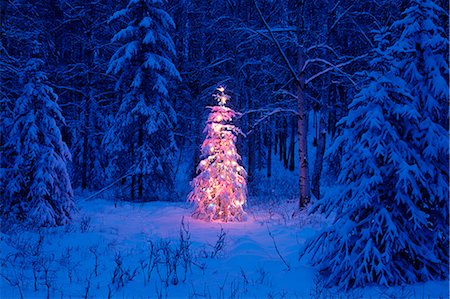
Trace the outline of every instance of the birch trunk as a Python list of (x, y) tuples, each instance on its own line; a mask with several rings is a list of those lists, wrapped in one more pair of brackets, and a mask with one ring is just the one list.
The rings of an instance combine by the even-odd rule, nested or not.
[[(305, 77), (303, 71), (300, 75), (299, 80), (296, 87), (297, 91), (298, 110), (299, 114), (298, 121), (298, 132), (299, 154), (299, 185), (300, 193), (299, 206), (301, 210), (309, 203), (310, 199), (309, 177), (308, 175), (309, 171), (307, 155), (307, 129), (306, 104), (304, 92), (305, 84)], [(299, 48), (298, 61), (299, 69), (302, 70), (304, 63), (304, 57), (303, 48)]]

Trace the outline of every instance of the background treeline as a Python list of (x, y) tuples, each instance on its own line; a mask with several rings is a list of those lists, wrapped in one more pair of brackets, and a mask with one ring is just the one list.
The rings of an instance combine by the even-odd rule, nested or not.
[[(206, 106), (211, 104), (211, 93), (218, 84), (225, 84), (232, 93), (234, 108), (239, 111), (254, 111), (244, 115), (240, 121), (243, 131), (253, 131), (240, 146), (251, 181), (255, 170), (266, 169), (267, 176), (271, 175), (271, 156), (279, 155), (287, 169), (294, 170), (296, 159), (295, 142), (297, 115), (292, 113), (297, 107), (292, 79), (288, 69), (260, 18), (253, 1), (186, 1), (164, 2), (164, 8), (173, 18), (176, 28), (169, 29), (177, 52), (174, 63), (180, 74), (181, 81), (170, 84), (170, 103), (177, 113), (177, 123), (173, 129), (178, 148), (192, 165), (192, 175), (198, 158)], [(111, 41), (126, 21), (109, 22), (113, 13), (128, 6), (126, 1), (2, 1), (1, 88), (2, 117), (11, 118), (14, 105), (23, 88), (22, 75), (30, 58), (39, 57), (45, 62), (41, 69), (47, 74), (49, 85), (58, 96), (65, 122), (61, 127), (62, 135), (72, 154), (70, 173), (73, 187), (96, 190), (107, 185), (113, 179), (107, 174), (111, 159), (104, 147), (104, 136), (113, 124), (125, 90), (117, 90), (118, 74), (107, 73), (111, 58), (121, 43)], [(374, 46), (372, 30), (392, 24), (409, 1), (371, 1), (367, 2), (341, 1), (284, 1), (265, 1), (258, 4), (290, 62), (297, 71), (297, 53), (300, 46), (305, 48), (307, 58), (320, 58), (335, 65), (371, 51)], [(320, 130), (324, 129), (334, 137), (337, 128), (336, 123), (346, 110), (348, 101), (359, 84), (354, 72), (367, 68), (367, 59), (361, 59), (340, 69), (332, 70), (306, 86), (307, 110), (317, 112), (315, 144), (321, 137)], [(317, 61), (306, 69), (306, 75), (310, 76), (330, 66)], [(320, 174), (313, 173), (313, 189), (317, 189)], [(4, 145), (8, 126), (2, 125), (1, 140)]]
[[(156, 190), (172, 188), (180, 163), (189, 163), (192, 177), (198, 160), (206, 107), (211, 104), (211, 93), (218, 84), (226, 85), (231, 94), (233, 109), (244, 112), (238, 123), (245, 132), (252, 132), (239, 145), (252, 184), (256, 171), (270, 177), (272, 173), (271, 165), (275, 157), (279, 158), (287, 170), (298, 169), (298, 99), (292, 69), (307, 80), (304, 89), (306, 117), (314, 117), (305, 123), (314, 125), (312, 141), (313, 147), (308, 180), (314, 195), (320, 197), (320, 183), (326, 138), (334, 138), (339, 130), (338, 122), (347, 111), (351, 99), (361, 87), (361, 71), (370, 68), (370, 61), (376, 47), (374, 30), (389, 28), (409, 5), (411, 1), (295, 1), (285, 0), (263, 1), (170, 1), (159, 4), (172, 18), (175, 26), (157, 30), (167, 31), (173, 40), (176, 55), (170, 56), (179, 74), (179, 78), (171, 78), (171, 74), (163, 74), (167, 80), (168, 103), (176, 113), (176, 119), (170, 127), (159, 128), (160, 132), (172, 130), (170, 138), (139, 140), (139, 127), (132, 126), (124, 131), (136, 136), (124, 144), (122, 150), (110, 149), (118, 143), (107, 136), (119, 121), (118, 112), (131, 87), (121, 86), (123, 74), (131, 71), (125, 67), (122, 73), (111, 71), (112, 56), (124, 45), (115, 35), (127, 26), (133, 15), (111, 19), (114, 13), (127, 7), (128, 1), (43, 1), (7, 0), (1, 2), (1, 106), (2, 120), (1, 145), (7, 144), (8, 121), (14, 118), (14, 105), (23, 92), (23, 74), (30, 59), (38, 57), (44, 62), (40, 69), (46, 74), (48, 84), (57, 96), (65, 121), (59, 125), (63, 140), (67, 144), (73, 159), (68, 167), (73, 188), (97, 190), (119, 179), (125, 196), (148, 197)], [(163, 188), (155, 185), (143, 195), (141, 178), (133, 172), (138, 166), (132, 161), (144, 158), (136, 153), (134, 158), (128, 155), (139, 142), (156, 142), (171, 149), (171, 160), (157, 172), (153, 171), (152, 181), (161, 181)], [(441, 11), (439, 27), (448, 28), (448, 17)], [(278, 50), (273, 35), (284, 53), (289, 65)], [(333, 173), (339, 165), (333, 162), (328, 169)], [(271, 30), (267, 29), (258, 11), (258, 7)], [(446, 1), (439, 1), (438, 6), (447, 8)], [(167, 197), (171, 192), (163, 193), (155, 198)], [(111, 163), (119, 158), (122, 164)], [(304, 60), (299, 65), (299, 56)]]

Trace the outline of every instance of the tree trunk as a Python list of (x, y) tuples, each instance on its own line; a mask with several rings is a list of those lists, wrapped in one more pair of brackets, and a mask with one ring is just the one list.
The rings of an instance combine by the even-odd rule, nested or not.
[(82, 167), (81, 174), (82, 175), (81, 182), (81, 188), (83, 189), (87, 189), (88, 173), (87, 165), (88, 163), (88, 153), (89, 149), (88, 142), (89, 135), (88, 137), (89, 120), (90, 116), (89, 115), (89, 103), (87, 98), (85, 98), (85, 113), (84, 117), (85, 117), (84, 121), (83, 144)]
[(258, 143), (257, 158), (257, 167), (259, 171), (263, 168), (263, 144), (262, 131), (259, 127), (258, 130), (258, 140), (257, 145)]
[(320, 199), (320, 181), (322, 172), (324, 152), (325, 152), (326, 138), (326, 126), (323, 113), (321, 113), (320, 118), (319, 131), (318, 142), (314, 167), (312, 179), (312, 192), (317, 199)]
[[(255, 165), (255, 135), (256, 134), (252, 133), (247, 137), (248, 155), (248, 164), (247, 168), (248, 176), (248, 182), (250, 182), (253, 180)], [(253, 123), (253, 118), (252, 113), (248, 114), (248, 123), (251, 124)], [(247, 95), (247, 101), (251, 101), (251, 96)], [(250, 108), (254, 108), (253, 107), (252, 103), (249, 103)], [(247, 127), (250, 128), (250, 126)]]
[[(88, 181), (88, 163), (90, 147), (89, 144), (89, 138), (93, 138), (92, 137), (89, 131), (90, 127), (90, 106), (92, 98), (92, 88), (90, 72), (87, 72), (86, 77), (86, 95), (90, 96), (84, 96), (84, 107), (83, 140), (83, 150), (81, 170), (81, 189), (87, 189)], [(91, 51), (87, 50), (87, 47), (91, 45), (89, 41), (88, 45), (82, 45), (81, 54), (81, 60), (86, 62), (86, 56), (88, 56), (88, 62), (90, 63), (92, 58)]]
[[(298, 121), (298, 132), (299, 154), (299, 185), (300, 193), (299, 206), (301, 210), (309, 203), (310, 199), (309, 177), (308, 176), (309, 169), (308, 165), (307, 152), (307, 116), (306, 105), (304, 92), (305, 84), (305, 77), (303, 71), (300, 75), (299, 80), (296, 87), (297, 91), (298, 110), (299, 114)], [(304, 57), (303, 48), (299, 48), (298, 61), (299, 69), (302, 70), (304, 63)]]
[(248, 152), (248, 165), (247, 169), (248, 173), (248, 180), (250, 183), (253, 179), (254, 173), (254, 153), (255, 149), (254, 142), (255, 141), (254, 134), (250, 134), (249, 138), (247, 138), (249, 154)]
[(287, 145), (288, 129), (288, 123), (287, 118), (284, 118), (283, 121), (283, 149), (284, 147), (283, 156), (283, 161), (285, 169), (288, 169), (288, 149)]
[(131, 177), (131, 184), (130, 193), (131, 201), (135, 201), (135, 191), (136, 179), (136, 175), (133, 174)]
[(290, 141), (289, 158), (290, 162), (289, 165), (289, 169), (290, 171), (294, 171), (295, 167), (295, 137), (296, 123), (294, 118), (293, 121), (291, 123), (291, 132)]
[[(193, 163), (192, 174), (191, 179), (197, 176), (197, 171), (198, 165), (200, 162), (201, 152), (200, 147), (201, 149), (202, 139), (201, 141), (202, 135), (202, 129), (201, 118), (196, 118), (195, 127), (197, 131), (194, 144), (195, 144), (195, 148), (193, 151), (193, 155), (192, 159)], [(199, 96), (197, 96), (196, 100), (199, 100)], [(200, 92), (196, 93), (198, 95), (199, 93)]]
[(277, 126), (278, 135), (279, 149), (279, 158), (280, 162), (283, 161), (283, 144), (284, 146), (283, 139), (283, 130), (282, 126), (283, 124), (282, 119), (280, 119)]
[(330, 89), (328, 100), (328, 107), (330, 107), (329, 111), (328, 112), (328, 130), (330, 133), (332, 138), (334, 138), (336, 132), (337, 116), (337, 112), (336, 97), (337, 99), (336, 92), (336, 88), (334, 84), (328, 88)]
[[(140, 172), (138, 175), (138, 197), (141, 201), (143, 197), (143, 177), (142, 170), (140, 170)], [(138, 137), (138, 148), (142, 147), (143, 143), (143, 132), (142, 123), (144, 122), (140, 122), (140, 125)]]
[(272, 129), (269, 129), (269, 131), (267, 135), (267, 147), (268, 151), (267, 162), (267, 177), (270, 178), (272, 173), (272, 137)]
[[(135, 200), (135, 177), (136, 177), (135, 173), (135, 169), (132, 170), (131, 179), (130, 196), (130, 200), (133, 201)], [(135, 146), (134, 141), (133, 134), (131, 134), (131, 145), (130, 143), (131, 151), (131, 156), (132, 166), (134, 169), (136, 165), (135, 156)]]
[[(277, 156), (278, 152), (279, 137), (279, 133), (277, 129), (277, 132), (275, 133), (274, 150), (274, 155)], [(280, 127), (278, 126), (278, 122), (276, 119), (275, 124), (276, 124), (276, 128)], [(281, 144), (280, 142), (280, 146), (281, 148)]]

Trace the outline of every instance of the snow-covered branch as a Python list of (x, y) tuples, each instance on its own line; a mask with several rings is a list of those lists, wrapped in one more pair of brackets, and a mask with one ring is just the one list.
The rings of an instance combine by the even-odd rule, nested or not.
[[(335, 65), (331, 65), (330, 67), (323, 70), (315, 74), (309, 78), (305, 81), (305, 85), (306, 85), (311, 82), (315, 79), (333, 70), (337, 70), (342, 72), (341, 68), (345, 66), (350, 64), (355, 61), (366, 57), (368, 56), (368, 54), (364, 54), (353, 58), (348, 61)], [(356, 84), (349, 76), (348, 78), (352, 83), (356, 85)]]
[(313, 58), (315, 59), (310, 59), (306, 60), (303, 66), (302, 71), (303, 72), (305, 71), (308, 65), (313, 63), (320, 62), (325, 64), (329, 66), (335, 66), (332, 63), (327, 60), (320, 58)]
[(306, 49), (306, 52), (309, 52), (313, 50), (320, 49), (326, 49), (333, 53), (336, 57), (339, 57), (338, 53), (331, 47), (329, 45), (323, 44), (318, 44), (320, 45), (315, 45), (310, 47)]
[(256, 109), (248, 110), (245, 112), (241, 114), (243, 115), (253, 113), (267, 113), (253, 123), (255, 124), (251, 126), (253, 128), (246, 133), (244, 134), (247, 135), (247, 136), (253, 132), (254, 128), (270, 117), (277, 114), (282, 113), (290, 113), (295, 115), (299, 117), (301, 117), (298, 111), (291, 109), (278, 108), (274, 109), (266, 109), (262, 108), (264, 109)]
[(259, 15), (261, 19), (269, 33), (273, 42), (274, 42), (276, 46), (278, 51), (282, 57), (286, 64), (291, 74), (295, 80), (297, 82), (301, 82), (300, 81), (294, 69), (288, 59), (280, 44), (276, 38), (271, 28), (265, 19), (260, 9), (257, 4), (256, 0), (254, 0), (254, 3)]

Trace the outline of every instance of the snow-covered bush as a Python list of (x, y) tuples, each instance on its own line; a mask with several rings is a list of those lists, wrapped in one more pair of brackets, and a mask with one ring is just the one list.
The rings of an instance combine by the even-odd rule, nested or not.
[[(340, 122), (343, 127), (342, 133), (336, 140), (330, 152), (335, 153), (342, 149), (343, 153), (338, 181), (344, 187), (336, 197), (329, 197), (319, 204), (327, 214), (335, 212), (336, 216), (334, 223), (307, 245), (304, 253), (310, 253), (314, 264), (318, 266), (327, 286), (338, 286), (346, 289), (374, 283), (389, 286), (448, 278), (448, 219), (448, 174), (448, 106), (448, 66), (444, 56), (448, 49), (448, 42), (437, 25), (440, 8), (431, 1), (414, 0), (404, 14), (404, 18), (394, 24), (393, 33), (383, 29), (376, 35), (379, 45), (372, 63), (372, 71), (365, 73), (367, 80), (365, 87), (359, 92), (351, 104), (349, 114)], [(396, 41), (391, 43), (389, 37)]]

